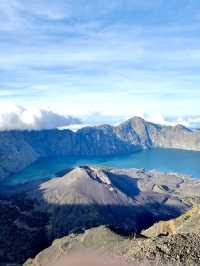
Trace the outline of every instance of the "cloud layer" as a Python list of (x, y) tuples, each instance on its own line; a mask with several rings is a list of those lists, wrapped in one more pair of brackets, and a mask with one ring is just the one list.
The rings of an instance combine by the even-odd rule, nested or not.
[(1, 103), (0, 108), (0, 130), (16, 130), (14, 129), (20, 130), (27, 129), (31, 130), (50, 129), (67, 126), (72, 124), (76, 124), (80, 123), (80, 120), (72, 117), (70, 116), (64, 116), (53, 112), (49, 110), (33, 109), (28, 109), (21, 106), (10, 104), (2, 105)]
[(143, 117), (145, 120), (158, 124), (170, 126), (182, 125), (188, 128), (193, 129), (199, 129), (200, 127), (200, 116), (191, 116), (173, 117), (165, 117), (161, 114), (157, 114), (151, 115), (144, 114)]
[[(12, 103), (0, 104), (0, 130), (22, 130), (26, 129), (30, 130), (53, 129), (57, 128), (62, 129), (71, 129), (72, 131), (76, 131), (81, 128), (85, 126), (94, 126), (102, 124), (118, 125), (120, 123), (131, 117), (129, 116), (123, 116), (111, 115), (103, 113), (91, 113), (87, 115), (83, 115), (78, 118), (70, 116), (59, 114), (51, 110), (40, 109), (36, 108), (27, 108), (23, 106), (16, 105)], [(140, 116), (146, 120), (157, 124), (173, 126), (181, 124), (189, 128), (200, 128), (200, 116), (165, 117), (161, 114), (157, 113), (152, 115), (144, 113), (138, 113), (134, 115)]]

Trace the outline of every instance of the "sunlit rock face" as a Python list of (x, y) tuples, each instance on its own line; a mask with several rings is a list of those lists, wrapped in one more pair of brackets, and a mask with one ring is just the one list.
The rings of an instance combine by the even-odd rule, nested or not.
[(200, 226), (199, 222), (200, 216), (200, 205), (198, 204), (197, 204), (190, 210), (184, 214), (179, 217), (178, 218), (167, 221), (162, 221), (158, 223), (156, 223), (152, 226), (146, 230), (143, 231), (142, 234), (147, 237), (156, 237), (162, 235), (175, 234), (179, 233), (182, 234), (195, 233), (200, 233)]
[(34, 149), (26, 140), (23, 133), (19, 131), (6, 131), (4, 132), (0, 132), (0, 179), (4, 179), (3, 178), (22, 169), (33, 162), (39, 158), (38, 154)]
[(200, 134), (198, 130), (193, 131), (181, 125), (173, 126), (163, 126), (145, 121), (143, 118), (135, 117), (125, 122), (118, 126), (115, 130), (120, 138), (132, 143), (141, 145), (145, 148), (151, 147), (172, 148), (189, 150), (193, 150), (200, 151)]

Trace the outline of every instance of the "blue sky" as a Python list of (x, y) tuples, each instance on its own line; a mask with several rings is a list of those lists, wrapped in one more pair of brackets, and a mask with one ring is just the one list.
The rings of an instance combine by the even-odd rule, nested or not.
[(96, 112), (112, 115), (125, 116), (139, 115), (143, 113), (155, 114), (160, 113), (169, 116), (200, 115), (200, 109), (200, 36), (200, 4), (199, 0), (94, 0), (0, 0), (0, 103), (10, 102), (27, 107), (49, 108), (54, 111), (66, 114), (79, 115)]

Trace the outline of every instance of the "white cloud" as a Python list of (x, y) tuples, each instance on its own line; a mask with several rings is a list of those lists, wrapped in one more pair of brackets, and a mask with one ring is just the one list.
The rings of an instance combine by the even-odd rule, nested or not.
[(120, 115), (115, 113), (95, 112), (97, 113), (89, 112), (86, 114), (79, 114), (80, 119), (74, 117), (72, 112), (70, 116), (65, 115), (55, 112), (53, 108), (49, 109), (33, 108), (26, 108), (26, 107), (14, 104), (11, 102), (0, 103), (0, 130), (22, 130), (26, 129), (30, 130), (51, 129), (55, 128), (64, 129), (68, 128), (75, 131), (85, 126), (94, 126), (104, 124), (117, 125), (133, 116), (139, 116), (150, 122), (163, 125), (176, 126), (174, 125), (180, 124), (186, 127), (191, 128), (200, 128), (200, 116), (190, 116), (170, 117), (164, 116), (160, 113), (145, 113), (144, 111), (140, 111), (135, 110), (131, 115), (129, 114), (123, 113)]
[(189, 128), (200, 128), (200, 116), (187, 116), (183, 117), (179, 117), (177, 120), (177, 124), (181, 124)]
[(144, 114), (143, 118), (148, 121), (154, 123), (164, 125), (172, 125), (172, 126), (176, 124), (175, 122), (168, 121), (162, 114), (158, 113), (156, 114), (151, 115), (145, 114)]
[(143, 118), (148, 121), (151, 122), (158, 124), (171, 126), (175, 126), (179, 124), (191, 129), (200, 128), (200, 116), (192, 116), (174, 117), (166, 117), (159, 113), (157, 114), (150, 115), (144, 114)]
[(68, 129), (74, 132), (76, 132), (80, 129), (86, 127), (90, 127), (93, 125), (85, 124), (71, 124), (73, 125), (63, 126), (65, 127), (60, 127), (57, 129), (62, 130)]
[(96, 112), (94, 113), (90, 113), (82, 117), (82, 121), (88, 125), (92, 125), (107, 124), (114, 125), (119, 123), (123, 121), (124, 120), (124, 116), (123, 115), (121, 116), (112, 114), (108, 114), (100, 112)]
[(172, 117), (164, 116), (164, 115), (160, 113), (156, 113), (150, 114), (144, 112), (135, 110), (135, 112), (133, 112), (131, 116), (129, 115), (124, 114), (120, 116), (121, 115), (113, 114), (106, 114), (102, 112), (91, 113), (87, 115), (81, 116), (83, 123), (81, 126), (75, 127), (69, 127), (73, 130), (75, 128), (74, 132), (75, 131), (85, 125), (89, 125), (91, 126), (103, 124), (118, 125), (122, 122), (127, 120), (132, 116), (137, 116), (141, 117), (147, 121), (150, 122), (157, 124), (169, 126), (183, 125), (185, 127), (193, 129), (200, 128), (200, 116), (184, 116), (180, 117), (176, 116)]
[(72, 124), (76, 124), (80, 123), (80, 120), (72, 117), (70, 116), (66, 116), (58, 114), (50, 110), (36, 109), (29, 109), (13, 104), (8, 103), (2, 104), (1, 102), (0, 109), (0, 130), (12, 130), (16, 129), (20, 130), (27, 129), (32, 129), (36, 130), (45, 129), (50, 129), (59, 127), (63, 127)]

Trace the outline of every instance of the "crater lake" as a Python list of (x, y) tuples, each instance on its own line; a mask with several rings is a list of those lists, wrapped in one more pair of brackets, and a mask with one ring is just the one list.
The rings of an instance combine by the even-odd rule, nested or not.
[(158, 170), (162, 172), (172, 172), (189, 175), (196, 178), (200, 178), (200, 152), (189, 151), (174, 149), (164, 149), (154, 148), (156, 149), (146, 150), (128, 155), (115, 156), (93, 157), (72, 157), (66, 156), (52, 157), (44, 158), (40, 159), (21, 171), (7, 178), (3, 181), (3, 185), (14, 185), (31, 181), (36, 180), (40, 180), (55, 177), (57, 172), (61, 171), (65, 169), (70, 168), (77, 166), (86, 165), (102, 167), (117, 168), (144, 168), (147, 170)]

